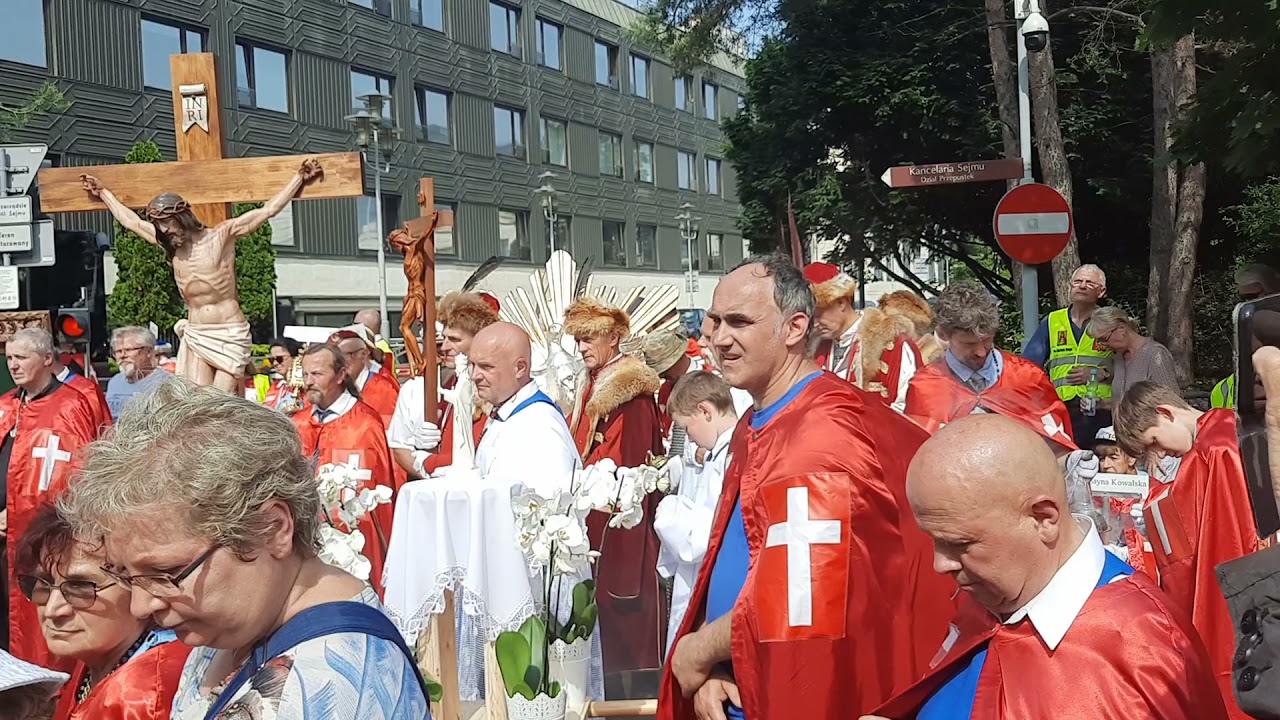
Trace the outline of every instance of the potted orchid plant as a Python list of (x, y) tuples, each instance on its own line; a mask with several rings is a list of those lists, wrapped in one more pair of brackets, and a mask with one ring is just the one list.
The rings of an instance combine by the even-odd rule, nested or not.
[[(584, 704), (591, 638), (598, 620), (594, 581), (590, 579), (592, 565), (601, 553), (591, 549), (585, 521), (591, 511), (607, 512), (610, 516), (601, 548), (607, 539), (608, 528), (635, 528), (644, 518), (644, 501), (649, 492), (671, 492), (679, 475), (679, 460), (669, 464), (664, 457), (637, 468), (619, 468), (609, 459), (575, 472), (571, 488), (549, 498), (534, 491), (526, 491), (513, 500), (519, 544), (531, 568), (542, 573), (541, 611), (528, 618), (517, 632), (501, 632), (494, 645), (509, 700), (509, 711), (516, 720), (548, 720), (565, 717), (568, 708), (576, 710)], [(566, 580), (575, 582), (569, 592), (564, 592)]]

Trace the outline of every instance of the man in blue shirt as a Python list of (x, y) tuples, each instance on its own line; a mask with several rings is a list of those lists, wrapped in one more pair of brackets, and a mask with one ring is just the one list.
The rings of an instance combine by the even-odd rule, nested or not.
[(106, 391), (106, 398), (113, 420), (118, 418), (127, 401), (134, 396), (164, 382), (173, 376), (155, 366), (155, 336), (149, 329), (138, 326), (126, 326), (117, 329), (112, 333), (111, 348), (120, 371), (109, 379)]

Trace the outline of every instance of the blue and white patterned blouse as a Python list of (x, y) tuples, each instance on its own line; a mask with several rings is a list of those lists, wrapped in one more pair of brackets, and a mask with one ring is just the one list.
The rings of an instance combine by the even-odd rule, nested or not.
[[(231, 703), (217, 716), (217, 720), (307, 720), (318, 718), (329, 720), (422, 720), (429, 716), (428, 702), (419, 686), (412, 666), (397, 645), (386, 640), (357, 633), (339, 633), (304, 642), (283, 655), (269, 661), (250, 681), (242, 686)], [(200, 686), (218, 649), (194, 648), (187, 661), (174, 700), (171, 718), (175, 720), (202, 720), (217, 698), (216, 694), (201, 695)], [(367, 588), (352, 601), (383, 609), (374, 591)]]

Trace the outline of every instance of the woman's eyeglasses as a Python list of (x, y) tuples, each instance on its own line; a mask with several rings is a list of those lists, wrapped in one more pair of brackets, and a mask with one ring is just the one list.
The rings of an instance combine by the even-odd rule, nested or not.
[(202, 554), (184, 569), (175, 575), (163, 573), (136, 575), (124, 575), (104, 566), (100, 569), (125, 587), (138, 588), (151, 595), (158, 598), (179, 596), (182, 592), (180, 584), (200, 567), (220, 546), (214, 546)]
[(47, 604), (54, 589), (58, 589), (65, 601), (72, 607), (78, 609), (87, 609), (95, 603), (99, 592), (118, 583), (114, 578), (101, 586), (90, 580), (68, 580), (56, 585), (44, 579), (27, 575), (19, 575), (17, 579), (22, 593), (35, 605), (42, 606)]
[(289, 362), (293, 359), (287, 355), (270, 355), (269, 359), (272, 364), (281, 364)]

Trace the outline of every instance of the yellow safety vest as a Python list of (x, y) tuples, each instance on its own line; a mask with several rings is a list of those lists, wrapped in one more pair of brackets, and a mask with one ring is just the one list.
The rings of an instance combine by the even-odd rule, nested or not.
[(1216, 384), (1211, 393), (1211, 407), (1216, 408), (1230, 408), (1234, 409), (1236, 405), (1235, 375), (1233, 373)]
[(1066, 377), (1076, 366), (1095, 367), (1106, 370), (1108, 381), (1099, 380), (1099, 398), (1110, 398), (1112, 394), (1109, 379), (1113, 370), (1114, 353), (1103, 349), (1085, 332), (1077, 343), (1067, 307), (1053, 312), (1048, 316), (1049, 346), (1049, 358), (1045, 368), (1059, 396), (1064, 402), (1084, 396), (1087, 384), (1071, 385)]
[(257, 401), (260, 405), (264, 402), (271, 385), (271, 379), (267, 374), (254, 374), (253, 380), (257, 397)]
[(392, 374), (395, 375), (395, 361), (394, 354), (389, 344), (386, 340), (379, 338), (375, 342), (376, 347), (385, 353), (384, 357), (383, 364), (387, 365)]

